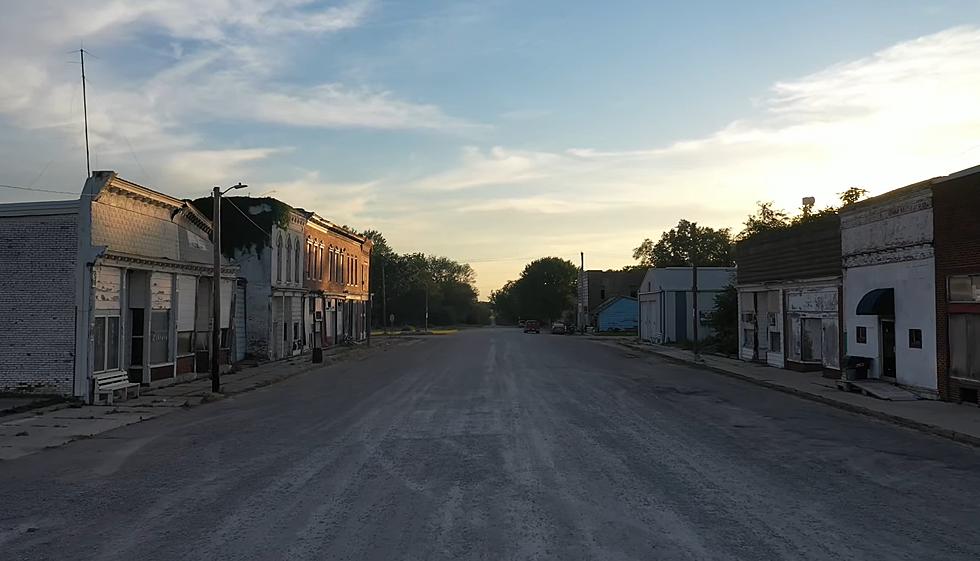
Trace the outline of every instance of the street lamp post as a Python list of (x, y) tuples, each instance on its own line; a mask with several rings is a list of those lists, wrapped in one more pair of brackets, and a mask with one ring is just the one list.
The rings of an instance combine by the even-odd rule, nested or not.
[(221, 196), (229, 190), (244, 188), (248, 186), (239, 183), (222, 191), (220, 187), (213, 187), (213, 233), (212, 237), (213, 251), (212, 314), (211, 353), (211, 372), (212, 392), (220, 393), (220, 324), (221, 272)]

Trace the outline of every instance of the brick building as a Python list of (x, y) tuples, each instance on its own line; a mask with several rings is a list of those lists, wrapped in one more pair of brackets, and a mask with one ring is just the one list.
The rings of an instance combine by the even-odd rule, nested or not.
[(319, 347), (338, 343), (348, 337), (354, 340), (363, 340), (367, 337), (370, 298), (369, 283), (370, 260), (372, 241), (339, 226), (312, 212), (307, 212), (305, 229), (306, 249), (305, 284), (308, 291), (306, 310), (306, 322), (309, 345)]
[[(120, 178), (113, 172), (102, 170), (87, 180), (78, 201), (0, 205), (0, 264), (6, 296), (0, 296), (0, 323), (19, 326), (0, 334), (0, 390), (67, 395), (91, 400), (93, 376), (125, 371), (130, 381), (145, 384), (162, 383), (208, 371), (211, 273), (211, 222), (185, 202)], [(237, 269), (226, 264), (222, 281), (223, 294), (221, 352), (226, 363), (232, 350), (232, 287)]]
[(578, 292), (577, 301), (577, 308), (581, 315), (584, 325), (579, 325), (580, 329), (597, 327), (597, 312), (600, 305), (610, 299), (617, 297), (624, 297), (637, 298), (641, 284), (646, 273), (645, 269), (621, 270), (620, 271), (584, 270), (579, 271), (577, 288)]
[(0, 205), (0, 324), (4, 325), (0, 333), (0, 392), (17, 392), (74, 396), (76, 384), (84, 394), (84, 384), (75, 377), (75, 332), (76, 287), (80, 279), (77, 268), (79, 200), (66, 201), (17, 203)]
[(839, 306), (841, 291), (841, 241), (838, 215), (830, 215), (786, 229), (760, 233), (736, 244), (740, 358), (744, 360), (764, 362), (772, 366), (797, 370), (812, 370), (839, 371), (842, 357), (841, 341), (842, 337)]
[[(239, 267), (238, 301), (246, 303), (241, 311), (244, 355), (261, 360), (276, 360), (301, 354), (314, 347), (323, 347), (338, 343), (348, 336), (355, 340), (363, 340), (367, 333), (368, 274), (371, 245), (369, 241), (311, 212), (296, 208), (274, 198), (224, 197), (222, 209), (222, 253)], [(213, 202), (212, 198), (201, 198), (192, 203), (206, 216), (211, 216)]]
[(932, 198), (934, 215), (936, 332), (937, 380), (939, 394), (944, 400), (976, 402), (980, 383), (980, 218), (980, 165), (933, 181)]

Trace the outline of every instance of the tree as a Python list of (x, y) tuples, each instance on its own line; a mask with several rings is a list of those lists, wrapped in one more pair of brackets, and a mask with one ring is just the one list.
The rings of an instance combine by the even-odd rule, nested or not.
[[(394, 315), (396, 323), (402, 325), (422, 325), (426, 322), (425, 311), (428, 303), (429, 325), (450, 325), (475, 321), (486, 323), (490, 320), (485, 312), (486, 304), (479, 310), (478, 293), (474, 285), (476, 275), (471, 266), (445, 257), (427, 255), (423, 253), (399, 254), (392, 250), (383, 235), (378, 231), (370, 230), (362, 234), (373, 242), (370, 274), (372, 290), (376, 296), (371, 320), (375, 326), (385, 325), (384, 307), (389, 315)], [(387, 297), (387, 305), (381, 300), (384, 293)]]
[(715, 296), (714, 300), (715, 308), (708, 316), (707, 325), (713, 329), (714, 333), (708, 344), (724, 354), (735, 355), (738, 350), (738, 314), (737, 291), (734, 286), (729, 285)]
[(792, 223), (790, 217), (782, 209), (774, 209), (774, 202), (758, 202), (756, 212), (748, 216), (744, 224), (744, 228), (737, 236), (739, 240), (744, 240), (763, 232), (778, 230), (788, 228)]
[(843, 206), (846, 206), (857, 202), (865, 198), (868, 192), (866, 189), (855, 187), (851, 187), (839, 194), (840, 200)]
[(655, 243), (646, 238), (638, 247), (634, 248), (633, 257), (638, 260), (641, 267), (680, 267), (695, 264), (699, 266), (730, 266), (734, 264), (732, 253), (732, 241), (729, 229), (716, 229), (700, 226), (695, 222), (680, 220), (676, 227), (663, 233), (659, 241)]
[(570, 261), (554, 257), (546, 257), (529, 263), (516, 281), (509, 281), (500, 289), (491, 293), (490, 302), (496, 316), (501, 323), (513, 323), (520, 319), (535, 319), (547, 322), (561, 318), (563, 314), (573, 309), (578, 271), (577, 267)]

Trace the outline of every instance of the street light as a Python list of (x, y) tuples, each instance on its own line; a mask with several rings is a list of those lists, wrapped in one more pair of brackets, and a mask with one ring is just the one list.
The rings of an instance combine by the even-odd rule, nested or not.
[(211, 354), (211, 370), (212, 392), (220, 393), (220, 362), (219, 358), (220, 336), (220, 319), (221, 265), (220, 208), (221, 196), (231, 190), (246, 188), (248, 186), (240, 183), (229, 187), (224, 190), (217, 186), (213, 188), (213, 230), (212, 240), (213, 246), (212, 319)]

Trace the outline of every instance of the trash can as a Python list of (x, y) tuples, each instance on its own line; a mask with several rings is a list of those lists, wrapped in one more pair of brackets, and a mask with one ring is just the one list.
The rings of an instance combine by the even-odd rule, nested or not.
[(323, 363), (323, 349), (318, 347), (312, 348), (312, 363)]
[(863, 380), (868, 378), (868, 372), (870, 367), (871, 359), (864, 357), (847, 356), (845, 360), (844, 377), (847, 380)]

